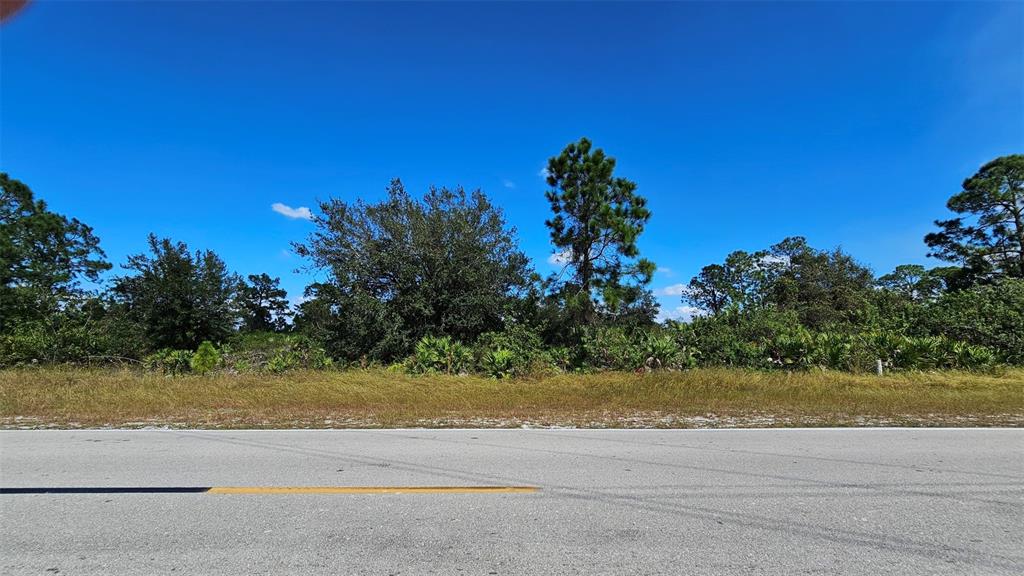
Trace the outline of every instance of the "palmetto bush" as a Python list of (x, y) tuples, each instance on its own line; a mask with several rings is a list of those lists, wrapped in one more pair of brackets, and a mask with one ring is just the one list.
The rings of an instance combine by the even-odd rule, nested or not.
[(177, 375), (189, 373), (191, 370), (191, 364), (193, 353), (187, 350), (162, 349), (145, 357), (143, 361), (143, 365), (147, 370), (161, 372), (168, 375)]
[(969, 369), (979, 369), (994, 365), (997, 361), (997, 354), (989, 348), (953, 340), (940, 336), (914, 337), (888, 331), (875, 331), (857, 335), (853, 340), (854, 346), (852, 368), (866, 371), (872, 368), (876, 359), (881, 360), (886, 367), (896, 370)]
[(597, 370), (635, 370), (642, 367), (645, 359), (642, 350), (635, 339), (630, 337), (625, 329), (617, 327), (602, 327), (584, 329), (581, 341), (581, 364), (583, 368)]
[(675, 333), (661, 328), (636, 329), (630, 330), (617, 327), (598, 327), (584, 332), (582, 343), (582, 367), (587, 369), (602, 370), (644, 371), (681, 369), (695, 366), (698, 353), (694, 347), (681, 344)]
[(693, 368), (696, 364), (696, 352), (691, 348), (681, 346), (671, 334), (646, 331), (641, 334), (638, 344), (640, 355), (643, 359), (642, 369), (648, 370)]
[(472, 370), (473, 360), (471, 349), (447, 336), (443, 337), (424, 336), (416, 343), (410, 368), (416, 373), (425, 373), (463, 374)]
[(815, 335), (811, 353), (812, 363), (820, 367), (835, 370), (849, 370), (851, 365), (853, 346), (852, 339), (848, 334), (833, 332), (822, 332)]
[(810, 367), (812, 363), (815, 341), (813, 336), (806, 329), (797, 329), (789, 332), (784, 332), (764, 341), (763, 346), (765, 356), (770, 366), (785, 369), (802, 369)]
[(510, 325), (502, 331), (485, 333), (479, 337), (473, 348), (477, 366), (482, 372), (496, 378), (519, 377), (535, 372), (549, 371), (553, 368), (551, 359), (545, 354), (540, 336), (523, 325)]
[(485, 374), (498, 379), (511, 377), (516, 375), (517, 358), (514, 352), (505, 348), (498, 348), (493, 350), (489, 350), (483, 353), (479, 361), (479, 365)]

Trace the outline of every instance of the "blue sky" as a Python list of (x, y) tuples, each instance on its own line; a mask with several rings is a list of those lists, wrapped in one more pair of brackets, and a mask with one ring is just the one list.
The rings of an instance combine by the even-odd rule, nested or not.
[(927, 262), (922, 237), (945, 212), (944, 202), (985, 160), (1024, 150), (1024, 3), (971, 2), (556, 4), (383, 4), (260, 2), (37, 2), (0, 28), (0, 169), (25, 182), (54, 208), (93, 225), (113, 263), (142, 250), (149, 232), (217, 251), (238, 273), (269, 272), (297, 297), (310, 278), (292, 271), (302, 264), (288, 249), (312, 230), (308, 221), (274, 212), (272, 204), (314, 208), (318, 198), (377, 199), (396, 175), (416, 194), (431, 185), (482, 188), (500, 205), (540, 272), (550, 271), (542, 166), (568, 143), (585, 135), (618, 159), (618, 173), (636, 181), (654, 213), (639, 246), (661, 268), (653, 284), (668, 315), (681, 304), (670, 288), (735, 249), (756, 250), (797, 233), (822, 249), (839, 245), (881, 274), (900, 263)]

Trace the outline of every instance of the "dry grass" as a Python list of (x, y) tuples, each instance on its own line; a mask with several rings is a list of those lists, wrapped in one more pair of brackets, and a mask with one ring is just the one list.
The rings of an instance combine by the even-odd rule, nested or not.
[(606, 427), (783, 426), (804, 425), (1024, 425), (1024, 369), (985, 374), (958, 372), (907, 373), (881, 377), (830, 372), (776, 373), (735, 370), (706, 370), (640, 375), (621, 373), (558, 376), (533, 380), (499, 381), (476, 377), (410, 376), (382, 371), (300, 372), (281, 375), (236, 375), (169, 377), (125, 371), (50, 368), (0, 371), (0, 427), (180, 426), (185, 427), (343, 427), (454, 426), (517, 427), (523, 425), (565, 425)]

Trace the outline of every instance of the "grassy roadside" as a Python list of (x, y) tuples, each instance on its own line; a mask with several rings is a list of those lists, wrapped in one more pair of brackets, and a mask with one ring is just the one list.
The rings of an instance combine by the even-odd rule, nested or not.
[(611, 373), (557, 376), (533, 380), (499, 381), (470, 376), (410, 376), (382, 371), (294, 372), (281, 375), (234, 375), (169, 377), (125, 371), (45, 368), (0, 371), (0, 427), (130, 427), (153, 426), (230, 428), (292, 427), (297, 428), (386, 427), (518, 427), (523, 425), (613, 427), (703, 427), (859, 425), (964, 426), (1024, 426), (1024, 370), (1018, 369), (986, 374), (959, 372), (906, 373), (881, 377), (831, 372), (784, 373), (713, 369), (651, 374)]

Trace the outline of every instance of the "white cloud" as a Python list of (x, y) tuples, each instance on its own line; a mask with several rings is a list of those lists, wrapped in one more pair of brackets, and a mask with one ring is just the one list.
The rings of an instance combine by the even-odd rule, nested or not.
[(510, 189), (514, 189), (516, 188), (516, 184), (512, 181), (507, 179), (502, 180), (502, 185), (506, 188)]
[(549, 172), (546, 166), (542, 167), (538, 173), (538, 176), (542, 179), (546, 180), (549, 176)]
[(289, 298), (289, 304), (293, 307), (297, 307), (302, 304), (313, 299), (313, 296), (308, 296), (304, 294), (299, 294)]
[(667, 267), (658, 267), (656, 270), (657, 273), (663, 275), (667, 277), (672, 277), (674, 274), (671, 268)]
[(691, 306), (678, 306), (671, 310), (666, 310), (662, 309), (659, 313), (657, 319), (658, 321), (673, 320), (684, 322), (690, 322), (693, 318), (706, 314), (705, 310)]
[(658, 291), (658, 294), (665, 296), (681, 296), (686, 293), (687, 288), (686, 284), (678, 283), (663, 288)]
[(282, 203), (275, 203), (271, 206), (273, 211), (283, 215), (291, 219), (298, 219), (313, 220), (313, 215), (308, 207), (301, 206), (296, 209)]
[(570, 252), (567, 250), (557, 252), (553, 253), (547, 258), (547, 262), (552, 265), (562, 266), (570, 262)]

